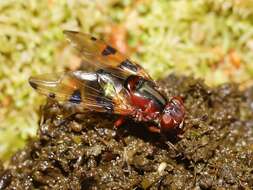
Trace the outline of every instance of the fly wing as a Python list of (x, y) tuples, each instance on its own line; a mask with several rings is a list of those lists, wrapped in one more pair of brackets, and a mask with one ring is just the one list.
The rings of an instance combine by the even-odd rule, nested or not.
[(130, 75), (138, 75), (148, 80), (152, 80), (151, 78), (144, 70), (141, 66), (133, 62), (114, 48), (100, 40), (97, 39), (87, 34), (82, 33), (73, 31), (64, 31), (64, 33), (67, 37), (68, 40), (73, 47), (79, 52), (83, 59), (89, 63), (89, 64), (94, 65), (99, 69), (104, 69), (121, 78), (126, 78)]
[[(39, 93), (47, 96), (60, 102), (69, 102), (74, 104), (80, 106), (81, 110), (85, 111), (89, 111), (106, 112), (124, 115), (130, 114), (133, 108), (129, 103), (126, 91), (123, 89), (119, 92), (112, 89), (110, 90), (110, 86), (107, 87), (102, 85), (102, 87), (98, 82), (98, 73), (91, 73), (80, 71), (73, 71), (73, 72), (53, 74), (41, 75), (33, 77), (30, 77), (29, 82), (32, 87)], [(106, 82), (105, 85), (109, 85)]]

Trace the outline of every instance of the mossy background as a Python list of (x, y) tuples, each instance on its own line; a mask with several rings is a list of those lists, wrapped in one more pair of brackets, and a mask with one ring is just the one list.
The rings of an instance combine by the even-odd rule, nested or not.
[(74, 69), (80, 60), (71, 53), (71, 49), (67, 45), (62, 32), (65, 29), (82, 31), (104, 39), (118, 47), (121, 51), (125, 52), (140, 64), (156, 79), (161, 78), (172, 72), (204, 78), (207, 84), (216, 85), (227, 82), (240, 82), (242, 87), (252, 84), (253, 74), (253, 0), (247, 0), (191, 0), (172, 1), (164, 0), (78, 0), (74, 1), (46, 0), (41, 1), (29, 0), (1, 0), (0, 5), (0, 117), (0, 159), (7, 159), (13, 151), (23, 146), (27, 137), (35, 135), (38, 121), (38, 111), (41, 104), (45, 99), (34, 92), (27, 82), (28, 77), (32, 75), (62, 71), (69, 69)]

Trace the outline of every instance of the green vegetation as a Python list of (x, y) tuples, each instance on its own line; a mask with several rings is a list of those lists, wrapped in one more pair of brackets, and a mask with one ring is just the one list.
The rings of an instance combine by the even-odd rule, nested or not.
[(109, 40), (110, 37), (125, 36), (129, 49), (132, 53), (131, 57), (143, 65), (154, 78), (162, 77), (173, 71), (182, 74), (192, 74), (197, 77), (203, 77), (209, 85), (215, 85), (230, 81), (240, 82), (244, 85), (252, 82), (253, 74), (253, 22), (253, 0), (230, 0), (226, 1), (216, 0), (169, 1), (165, 0), (135, 0), (75, 1), (59, 1), (51, 0), (37, 1), (29, 0), (25, 1), (3, 0), (0, 4), (0, 96), (0, 157), (6, 159), (14, 151), (23, 145), (26, 138), (34, 135), (37, 127), (39, 107), (44, 99), (33, 91), (29, 86), (27, 80), (30, 75), (62, 71), (73, 67), (77, 60), (70, 52), (70, 48), (66, 44), (62, 33), (62, 29), (79, 30)]

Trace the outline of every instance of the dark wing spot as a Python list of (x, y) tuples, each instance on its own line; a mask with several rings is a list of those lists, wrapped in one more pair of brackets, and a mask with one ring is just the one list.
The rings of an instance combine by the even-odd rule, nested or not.
[(49, 92), (48, 97), (54, 99), (55, 97), (55, 93), (50, 93)]
[(138, 70), (137, 66), (132, 63), (132, 62), (127, 59), (125, 60), (122, 62), (120, 62), (122, 63), (118, 66), (123, 69), (126, 68), (129, 70), (134, 71), (132, 72), (137, 72)]
[(101, 97), (97, 97), (96, 100), (98, 104), (99, 105), (103, 107), (108, 113), (113, 113), (114, 109), (113, 102), (109, 100), (104, 98), (105, 97), (99, 96)]
[(93, 41), (94, 41), (98, 40), (94, 37), (91, 37), (92, 42)]
[(115, 54), (117, 50), (112, 47), (108, 45), (107, 45), (105, 49), (102, 51), (102, 55), (105, 56), (107, 56), (111, 54)]
[(29, 81), (29, 84), (33, 87), (31, 88), (37, 89), (38, 87), (39, 86), (35, 83), (31, 81)]
[(81, 96), (80, 89), (79, 91), (78, 89), (74, 91), (69, 100), (71, 103), (80, 104), (81, 100)]

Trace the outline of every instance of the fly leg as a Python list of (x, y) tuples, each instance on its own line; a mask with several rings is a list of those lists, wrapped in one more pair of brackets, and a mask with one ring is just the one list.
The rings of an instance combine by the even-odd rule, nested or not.
[(149, 126), (148, 125), (148, 130), (153, 133), (160, 133), (160, 129), (155, 126), (151, 126), (153, 125)]
[(115, 127), (116, 129), (120, 127), (125, 121), (125, 116), (121, 116), (115, 121), (114, 125), (114, 129)]

